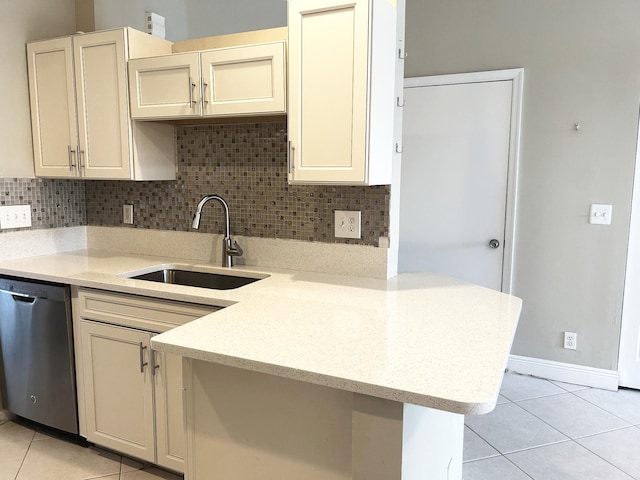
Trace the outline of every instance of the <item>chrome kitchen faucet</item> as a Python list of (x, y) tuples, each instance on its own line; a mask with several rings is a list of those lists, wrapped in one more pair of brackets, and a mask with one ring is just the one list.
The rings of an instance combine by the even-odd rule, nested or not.
[(193, 218), (192, 228), (199, 229), (202, 209), (206, 203), (212, 200), (216, 200), (224, 207), (225, 221), (225, 235), (223, 241), (222, 262), (222, 266), (227, 267), (233, 267), (233, 257), (242, 255), (243, 251), (240, 247), (237, 242), (233, 241), (230, 234), (230, 222), (229, 207), (226, 201), (221, 197), (217, 195), (206, 195), (200, 200)]

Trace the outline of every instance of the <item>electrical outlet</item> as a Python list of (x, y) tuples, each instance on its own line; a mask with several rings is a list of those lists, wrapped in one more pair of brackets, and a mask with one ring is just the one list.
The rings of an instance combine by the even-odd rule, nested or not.
[(5, 229), (32, 227), (31, 216), (31, 205), (14, 205), (12, 206), (0, 206), (0, 228)]
[(611, 225), (612, 216), (612, 205), (606, 204), (592, 204), (590, 210), (589, 224)]
[(133, 224), (133, 205), (128, 204), (124, 204), (126, 205), (123, 205), (123, 223), (126, 224)]
[(564, 348), (567, 349), (576, 350), (577, 346), (577, 333), (573, 332), (564, 332)]
[(358, 239), (361, 238), (361, 211), (345, 211), (335, 210), (335, 238), (354, 238)]

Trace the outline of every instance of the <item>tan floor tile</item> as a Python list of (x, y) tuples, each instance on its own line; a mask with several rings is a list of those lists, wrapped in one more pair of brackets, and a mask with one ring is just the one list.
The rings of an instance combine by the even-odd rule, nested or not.
[(29, 448), (31, 441), (26, 441), (24, 442), (16, 442), (3, 444), (0, 448), (0, 480), (14, 480), (18, 471)]
[(132, 459), (128, 457), (122, 457), (121, 468), (120, 472), (122, 473), (129, 472), (142, 469), (144, 468), (144, 464), (142, 462)]
[(85, 448), (75, 444), (54, 438), (38, 440), (32, 443), (19, 474), (16, 480), (86, 480), (84, 479), (120, 474), (120, 456), (112, 453), (106, 452), (96, 448)]
[(142, 470), (138, 470), (127, 472), (123, 472), (121, 475), (121, 480), (182, 480), (183, 476), (176, 475), (166, 471), (156, 468), (146, 468)]
[(0, 444), (18, 442), (30, 442), (34, 437), (35, 432), (32, 429), (25, 427), (13, 422), (8, 422), (0, 425)]
[(56, 438), (44, 432), (40, 431), (36, 431), (33, 440), (36, 441), (54, 438)]

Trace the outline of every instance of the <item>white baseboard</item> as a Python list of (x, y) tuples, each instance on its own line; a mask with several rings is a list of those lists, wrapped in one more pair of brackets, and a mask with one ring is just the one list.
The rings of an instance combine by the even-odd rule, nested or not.
[(619, 384), (619, 374), (617, 371), (607, 370), (584, 366), (515, 355), (510, 355), (507, 367), (507, 370), (511, 372), (535, 376), (551, 380), (609, 390), (617, 391)]

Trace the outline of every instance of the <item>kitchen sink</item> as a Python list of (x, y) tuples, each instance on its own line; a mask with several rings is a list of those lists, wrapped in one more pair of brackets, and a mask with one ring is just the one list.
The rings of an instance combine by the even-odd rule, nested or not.
[(163, 268), (158, 270), (153, 271), (129, 277), (133, 279), (143, 280), (168, 284), (172, 284), (222, 290), (228, 290), (238, 288), (251, 283), (261, 280), (261, 278), (256, 278), (207, 272), (194, 271), (175, 268)]

